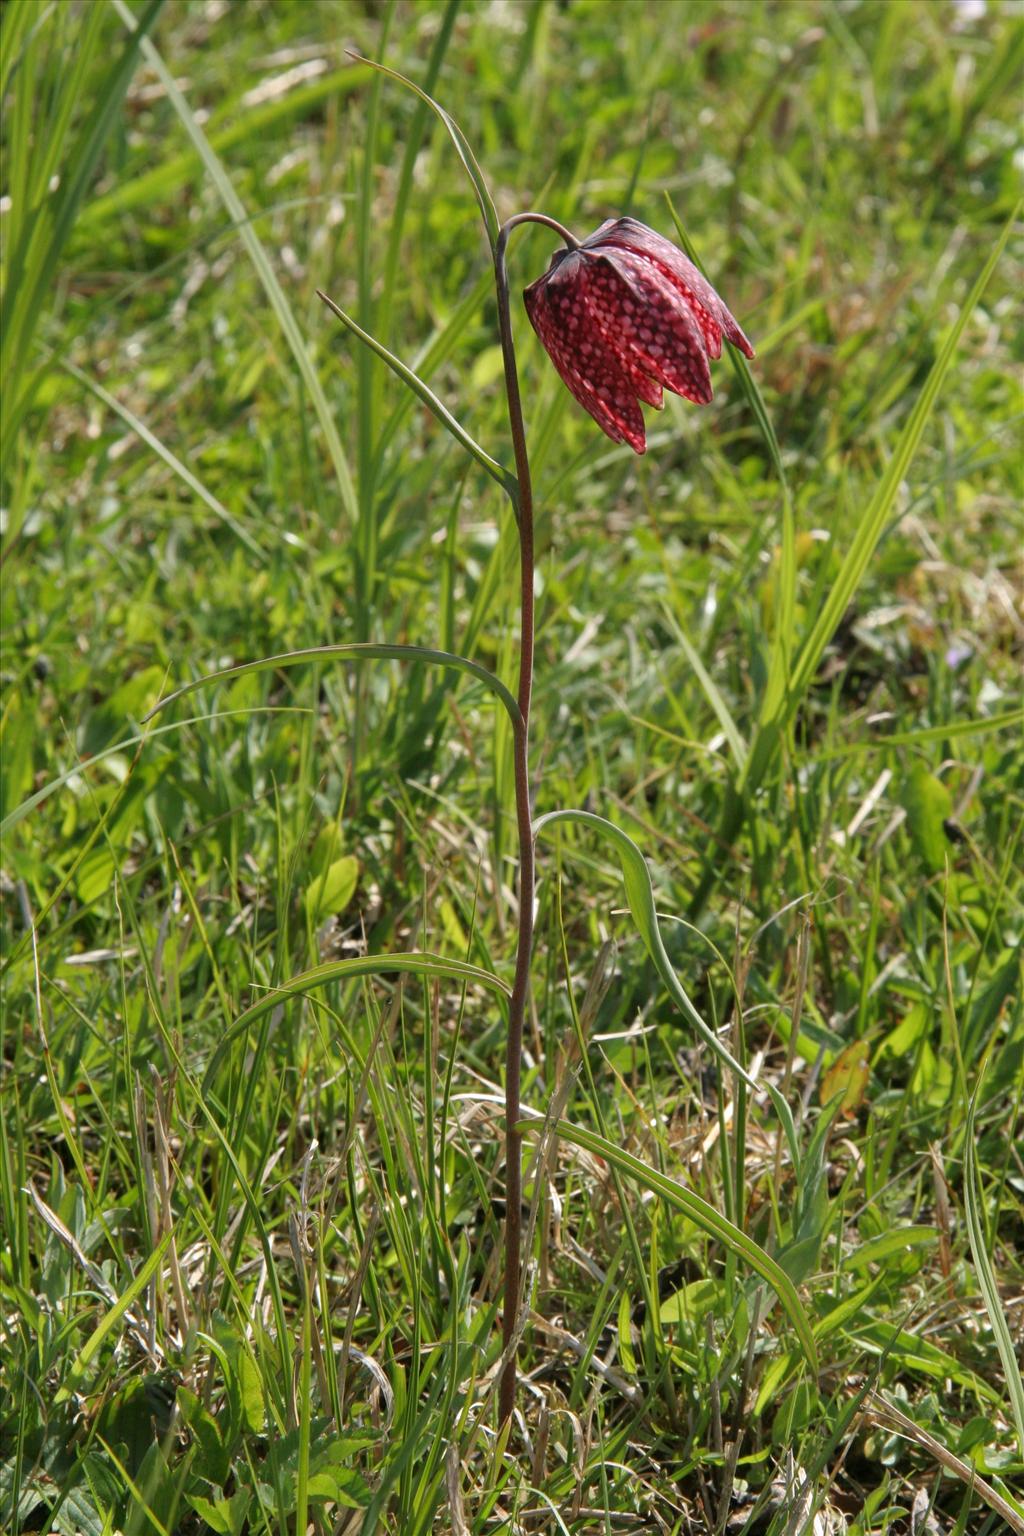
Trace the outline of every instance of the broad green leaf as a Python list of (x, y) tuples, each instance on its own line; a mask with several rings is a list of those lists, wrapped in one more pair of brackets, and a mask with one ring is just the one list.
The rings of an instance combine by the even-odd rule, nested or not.
[(247, 1517), (251, 1498), (250, 1489), (240, 1488), (231, 1497), (212, 1500), (197, 1495), (187, 1494), (187, 1501), (207, 1527), (218, 1536), (240, 1536)]
[(963, 1364), (952, 1354), (909, 1330), (884, 1320), (855, 1317), (848, 1330), (851, 1340), (869, 1353), (882, 1357), (892, 1364), (939, 1381), (951, 1381), (968, 1390), (984, 1403), (999, 1403), (999, 1395), (992, 1384)]
[(249, 1350), (240, 1342), (228, 1355), (234, 1368), (234, 1378), (244, 1423), (253, 1432), (260, 1435), (264, 1430), (266, 1413), (262, 1388), (257, 1367)]
[(930, 873), (941, 873), (944, 868), (948, 844), (943, 824), (952, 814), (952, 801), (947, 787), (920, 763), (915, 763), (911, 768), (902, 787), (901, 801), (907, 816), (907, 825), (912, 844)]
[(855, 1270), (866, 1269), (872, 1264), (880, 1264), (886, 1259), (912, 1248), (934, 1246), (938, 1237), (938, 1229), (932, 1226), (911, 1224), (897, 1226), (892, 1230), (858, 1244), (842, 1257), (842, 1268)]
[(93, 1497), (87, 1486), (82, 1485), (72, 1489), (47, 1527), (57, 1536), (109, 1536), (110, 1527), (108, 1521), (98, 1511)]
[(91, 849), (79, 863), (75, 880), (75, 887), (79, 900), (86, 904), (90, 904), (111, 888), (116, 867), (113, 852), (107, 843), (103, 842)]
[(224, 1483), (229, 1475), (231, 1462), (229, 1448), (225, 1447), (219, 1424), (195, 1393), (183, 1386), (177, 1391), (177, 1402), (182, 1418), (193, 1436), (196, 1448), (195, 1469), (205, 1480), (217, 1485)]
[(350, 855), (345, 855), (329, 864), (323, 873), (317, 876), (306, 889), (304, 900), (307, 913), (312, 923), (319, 923), (325, 918), (342, 912), (348, 905), (355, 891), (359, 876), (359, 864), (357, 859)]

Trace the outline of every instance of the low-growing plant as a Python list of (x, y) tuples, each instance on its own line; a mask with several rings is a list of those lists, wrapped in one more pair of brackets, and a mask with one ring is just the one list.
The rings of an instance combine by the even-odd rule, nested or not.
[[(505, 387), (515, 467), (512, 471), (485, 450), (421, 379), (323, 292), (318, 296), (360, 342), (383, 360), (449, 431), (464, 451), (493, 477), (510, 499), (520, 544), (518, 686), (515, 698), (470, 658), (412, 647), (357, 644), (334, 651), (368, 659), (386, 656), (471, 671), (493, 691), (508, 713), (512, 729), (519, 876), (514, 974), (508, 1002), (505, 1083), (504, 1289), (498, 1419), (504, 1425), (515, 1409), (518, 1343), (525, 1326), (523, 1279), (523, 1135), (530, 1125), (521, 1118), (522, 1053), (534, 934), (535, 842), (540, 831), (564, 820), (588, 823), (613, 841), (621, 857), (634, 915), (658, 970), (702, 1040), (722, 1062), (752, 1089), (755, 1083), (697, 1011), (672, 969), (660, 937), (646, 866), (633, 841), (608, 821), (579, 809), (558, 809), (534, 820), (529, 729), (534, 676), (535, 580), (534, 500), (510, 305), (507, 253), (512, 231), (529, 222), (547, 227), (564, 240), (548, 271), (524, 291), (529, 319), (568, 388), (608, 436), (644, 454), (647, 444), (639, 401), (661, 410), (664, 388), (702, 405), (712, 401), (710, 362), (721, 357), (723, 337), (749, 359), (754, 350), (724, 303), (692, 260), (663, 237), (634, 219), (609, 220), (582, 242), (555, 219), (537, 211), (521, 212), (500, 223), (480, 165), (459, 127), (440, 105), (395, 71), (373, 65), (418, 93), (445, 123), (472, 184), (491, 251)], [(699, 1198), (598, 1138), (603, 1153), (736, 1252), (772, 1285), (790, 1316), (810, 1364), (817, 1364), (812, 1331), (795, 1288), (784, 1268), (750, 1237)], [(795, 1165), (800, 1158), (792, 1116), (780, 1093), (768, 1085)], [(372, 956), (370, 967), (409, 969), (409, 956)], [(580, 1130), (556, 1120), (553, 1131), (589, 1144)], [(327, 979), (326, 972), (299, 980), (306, 987)]]
[[(655, 969), (702, 1043), (734, 1077), (738, 1090), (761, 1088), (771, 1100), (809, 1219), (798, 1220), (789, 1248), (777, 1257), (692, 1192), (594, 1133), (556, 1119), (548, 1131), (597, 1152), (726, 1245), (770, 1284), (789, 1316), (809, 1366), (818, 1370), (814, 1334), (791, 1275), (806, 1273), (808, 1255), (818, 1253), (824, 1232), (816, 1202), (824, 1137), (844, 1098), (845, 1081), (818, 1125), (811, 1158), (802, 1155), (792, 1112), (783, 1094), (768, 1079), (759, 1085), (699, 1013), (672, 965), (662, 938), (648, 869), (638, 847), (618, 826), (586, 810), (564, 807), (533, 816), (529, 729), (534, 675), (534, 501), (510, 306), (507, 252), (512, 231), (528, 222), (549, 228), (565, 242), (546, 272), (523, 291), (527, 315), (566, 385), (609, 438), (644, 454), (647, 442), (639, 401), (661, 409), (664, 388), (702, 405), (712, 400), (709, 363), (720, 358), (725, 337), (775, 464), (782, 489), (783, 553), (778, 582), (778, 639), (761, 707), (762, 732), (740, 764), (739, 790), (750, 789), (769, 761), (844, 607), (842, 593), (856, 587), (891, 508), (901, 469), (913, 452), (966, 319), (983, 290), (1009, 235), (1005, 228), (938, 359), (825, 609), (797, 659), (787, 651), (795, 572), (792, 507), (775, 435), (746, 363), (754, 349), (695, 261), (654, 231), (630, 218), (607, 221), (582, 242), (556, 220), (538, 211), (521, 212), (500, 223), (483, 172), (461, 129), (439, 103), (397, 71), (363, 60), (416, 93), (443, 121), (471, 183), (491, 253), (514, 471), (489, 453), (421, 378), (321, 290), (317, 295), (363, 346), (383, 360), (508, 497), (518, 529), (519, 578), (518, 694), (468, 657), (409, 646), (364, 643), (320, 649), (319, 654), (396, 658), (470, 672), (488, 687), (507, 712), (512, 728), (519, 879), (514, 974), (507, 1005), (505, 1091), (504, 1284), (498, 1422), (506, 1425), (515, 1408), (518, 1344), (527, 1322), (529, 1291), (523, 1285), (523, 1135), (533, 1127), (521, 1118), (522, 1052), (534, 935), (535, 843), (540, 832), (565, 821), (590, 825), (612, 844), (621, 861), (630, 909)], [(366, 969), (414, 970), (424, 958), (400, 954), (367, 957)], [(297, 992), (318, 986), (338, 972), (328, 964), (291, 982)], [(726, 801), (726, 832), (733, 833), (742, 792)], [(171, 697), (177, 697), (226, 672), (201, 679)], [(497, 976), (485, 982), (501, 992)]]

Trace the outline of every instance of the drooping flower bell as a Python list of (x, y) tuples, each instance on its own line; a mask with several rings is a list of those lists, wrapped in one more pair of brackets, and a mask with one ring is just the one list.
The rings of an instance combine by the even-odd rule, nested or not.
[(701, 405), (712, 400), (709, 361), (721, 357), (723, 335), (749, 358), (754, 356), (751, 344), (711, 285), (676, 246), (632, 217), (607, 221), (577, 247), (556, 253), (547, 272), (523, 291), (529, 319), (567, 387), (613, 442), (626, 442), (640, 455), (646, 450), (645, 428), (639, 400), (662, 409), (663, 387)]

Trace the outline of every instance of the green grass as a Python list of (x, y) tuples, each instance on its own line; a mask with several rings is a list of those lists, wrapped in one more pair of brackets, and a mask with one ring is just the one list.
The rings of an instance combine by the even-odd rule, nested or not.
[[(15, 1532), (464, 1532), (795, 1531), (906, 1532), (930, 1505), (939, 1530), (995, 1535), (1021, 1510), (1024, 1011), (1020, 949), (1024, 918), (1019, 252), (1004, 240), (1020, 189), (1015, 153), (1024, 26), (1012, 5), (698, 3), (52, 6), (14, 1), (2, 12), (3, 204), (3, 1117), (0, 1132), (0, 1529)], [(553, 238), (532, 226), (515, 234), (510, 266), (541, 543), (533, 770), (544, 823), (525, 1091), (532, 1292), (523, 1322), (521, 1416), (497, 1438), (505, 993), (515, 944), (509, 703), (486, 674), (515, 687), (516, 535), (500, 484), (314, 296), (318, 287), (418, 375), (489, 460), (511, 464), (490, 275), (475, 193), (445, 129), (415, 96), (348, 58), (349, 46), (435, 93), (467, 136), (503, 218), (533, 206), (583, 232), (624, 211), (673, 236), (673, 216), (758, 350), (748, 375), (717, 364), (712, 407), (668, 401), (642, 460), (608, 442), (568, 396), (531, 334), (516, 294), (548, 264)], [(229, 667), (161, 712), (142, 723), (161, 696)]]

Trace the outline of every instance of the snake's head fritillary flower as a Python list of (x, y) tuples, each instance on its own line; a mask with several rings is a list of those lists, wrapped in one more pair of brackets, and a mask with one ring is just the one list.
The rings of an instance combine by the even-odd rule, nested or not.
[(613, 441), (628, 443), (639, 455), (646, 451), (646, 436), (639, 400), (661, 410), (663, 387), (701, 405), (712, 399), (709, 361), (721, 357), (723, 336), (750, 359), (754, 349), (721, 299), (697, 268), (675, 245), (632, 217), (607, 221), (576, 248), (556, 252), (548, 271), (523, 292), (529, 319), (568, 389)]

